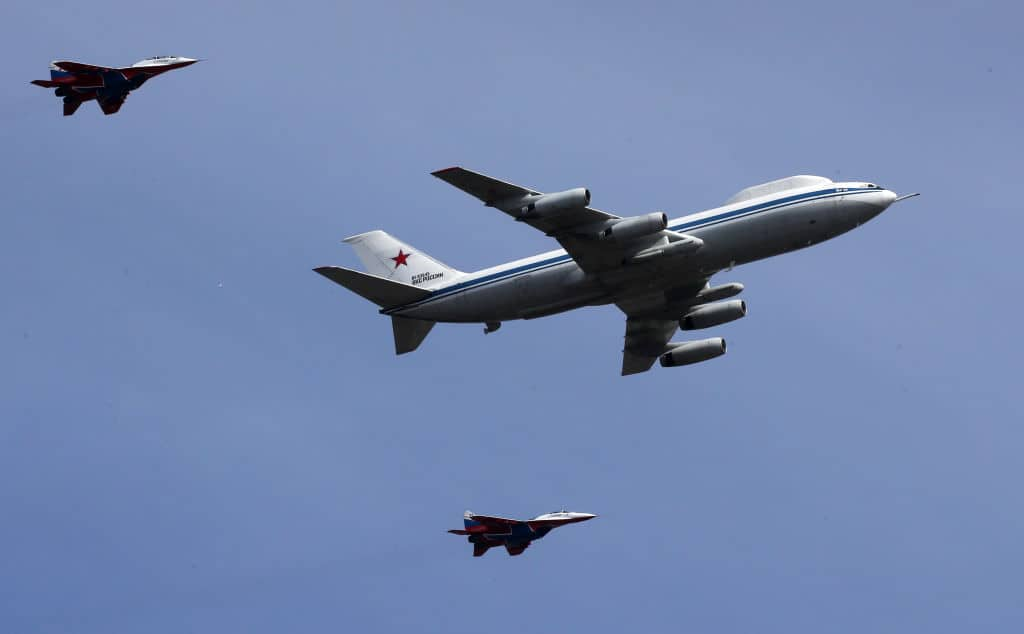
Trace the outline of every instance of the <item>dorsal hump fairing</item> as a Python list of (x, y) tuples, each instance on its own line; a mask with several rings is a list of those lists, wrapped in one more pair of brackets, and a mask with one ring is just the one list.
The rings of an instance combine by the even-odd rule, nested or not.
[(738, 192), (726, 201), (724, 205), (728, 205), (752, 199), (779, 193), (787, 190), (804, 188), (817, 186), (824, 187), (834, 184), (832, 180), (826, 177), (810, 175), (796, 175), (748, 187)]

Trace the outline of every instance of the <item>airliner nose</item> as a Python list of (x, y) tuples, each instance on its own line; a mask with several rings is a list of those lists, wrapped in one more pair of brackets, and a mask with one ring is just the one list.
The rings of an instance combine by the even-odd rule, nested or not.
[(865, 196), (865, 201), (872, 206), (878, 208), (879, 213), (889, 207), (898, 197), (895, 192), (888, 190), (881, 190)]

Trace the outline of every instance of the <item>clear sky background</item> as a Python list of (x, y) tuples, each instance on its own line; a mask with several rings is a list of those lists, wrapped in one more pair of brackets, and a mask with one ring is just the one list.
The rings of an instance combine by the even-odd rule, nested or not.
[[(716, 632), (1011, 632), (1024, 628), (1024, 409), (1021, 405), (1021, 264), (1022, 16), (1015, 3), (409, 3), (16, 2), (0, 7), (2, 229), (0, 233), (0, 631), (28, 632), (663, 631)], [(715, 282), (745, 282), (749, 317), (699, 334), (729, 339), (729, 355), (701, 365), (619, 377), (624, 317), (611, 306), (506, 326), (485, 338), (479, 326), (439, 325), (415, 354), (394, 357), (389, 323), (373, 306), (310, 271), (317, 265), (359, 266), (340, 238), (379, 227), (465, 271), (554, 248), (553, 242), (428, 175), (455, 163), (543, 191), (589, 186), (596, 206), (622, 215), (664, 210), (674, 217), (715, 206), (744, 186), (800, 172), (874, 181), (897, 191), (925, 193), (833, 242), (724, 273)], [(208, 60), (151, 81), (110, 118), (90, 102), (66, 119), (53, 93), (29, 85), (55, 58), (121, 66), (160, 53)], [(557, 531), (514, 560), (498, 550), (473, 560), (468, 543), (443, 531), (460, 526), (462, 510), (522, 517), (565, 507), (601, 518)]]

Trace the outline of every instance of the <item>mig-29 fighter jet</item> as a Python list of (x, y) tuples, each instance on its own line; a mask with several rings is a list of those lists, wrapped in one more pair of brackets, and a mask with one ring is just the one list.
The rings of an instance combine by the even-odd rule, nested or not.
[(468, 536), (468, 541), (474, 545), (473, 556), (478, 557), (486, 553), (489, 548), (501, 545), (505, 547), (510, 556), (521, 555), (532, 541), (543, 537), (553, 529), (566, 524), (582, 522), (593, 518), (597, 515), (586, 513), (568, 512), (564, 510), (545, 514), (528, 520), (519, 520), (473, 514), (470, 510), (464, 513), (464, 530), (452, 529), (449, 533)]
[(63, 98), (63, 114), (70, 117), (84, 101), (96, 99), (104, 114), (108, 115), (118, 112), (129, 92), (138, 88), (150, 78), (168, 71), (194, 64), (200, 60), (183, 57), (159, 56), (144, 59), (128, 67), (118, 68), (98, 66), (69, 61), (53, 61), (50, 66), (50, 80), (32, 80), (32, 84), (47, 88), (55, 88), (55, 95)]

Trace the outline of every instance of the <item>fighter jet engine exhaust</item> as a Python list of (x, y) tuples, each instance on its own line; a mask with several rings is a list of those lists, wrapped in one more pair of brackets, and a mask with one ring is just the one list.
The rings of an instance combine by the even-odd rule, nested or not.
[(606, 228), (599, 234), (601, 239), (611, 239), (619, 241), (626, 241), (660, 232), (666, 228), (668, 223), (667, 214), (660, 212), (655, 212), (649, 214), (623, 219)]
[(696, 306), (680, 319), (680, 328), (684, 330), (691, 330), (702, 329), (719, 325), (733, 321), (746, 316), (746, 306), (744, 300), (732, 300), (732, 301)]
[(726, 350), (726, 343), (723, 338), (717, 337), (708, 339), (668, 344), (669, 349), (659, 357), (661, 367), (674, 367), (702, 362), (725, 354)]
[(588, 189), (581, 187), (561, 192), (546, 194), (529, 199), (527, 204), (521, 208), (520, 216), (531, 219), (551, 217), (567, 210), (587, 207), (591, 199), (591, 195)]

